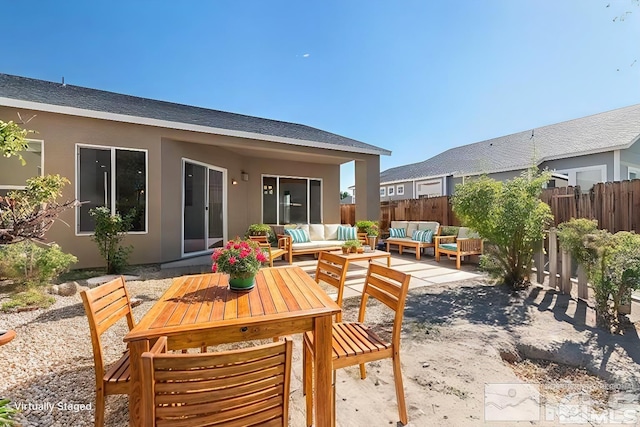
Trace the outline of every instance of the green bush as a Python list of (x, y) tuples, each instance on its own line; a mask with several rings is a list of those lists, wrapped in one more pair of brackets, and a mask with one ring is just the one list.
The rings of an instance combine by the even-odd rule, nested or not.
[(460, 227), (454, 226), (442, 226), (440, 230), (440, 235), (443, 236), (457, 236)]
[(453, 210), (462, 223), (478, 232), (480, 236), (488, 241), (485, 247), (485, 253), (481, 258), (480, 266), (495, 278), (515, 289), (526, 288), (529, 284), (529, 274), (533, 260), (533, 255), (538, 243), (543, 240), (545, 230), (552, 218), (550, 207), (539, 199), (543, 185), (550, 179), (550, 173), (537, 171), (532, 169), (513, 179), (502, 182), (484, 176), (457, 185), (453, 201)]
[(618, 329), (621, 317), (619, 311), (621, 305), (630, 303), (629, 298), (633, 290), (640, 289), (640, 236), (632, 232), (621, 231), (613, 235), (605, 230), (598, 230), (596, 221), (584, 219), (573, 219), (560, 225), (558, 234), (561, 247), (570, 252), (575, 259), (584, 267), (594, 292), (596, 314), (598, 325), (611, 330)]
[(106, 207), (98, 207), (90, 210), (90, 214), (95, 220), (95, 230), (92, 239), (97, 245), (101, 255), (105, 259), (107, 272), (109, 274), (121, 273), (128, 264), (128, 258), (133, 249), (133, 246), (123, 246), (123, 241), (127, 232), (131, 230), (132, 222), (137, 212), (133, 209), (124, 218), (118, 214), (111, 215), (110, 209)]
[(268, 236), (268, 239), (271, 244), (275, 243), (277, 240), (275, 235), (270, 225), (267, 224), (257, 223), (255, 224), (251, 224), (247, 230), (245, 234), (245, 238), (249, 238), (249, 236), (264, 236), (264, 235)]
[(0, 246), (0, 277), (12, 279), (16, 282), (28, 286), (42, 286), (48, 284), (60, 274), (68, 270), (70, 265), (77, 262), (77, 258), (74, 255), (63, 253), (59, 246), (55, 244), (43, 247), (35, 243), (28, 241), (25, 241), (14, 244)]
[(367, 236), (378, 236), (379, 232), (379, 227), (377, 221), (367, 220), (356, 221), (355, 225), (358, 229), (358, 232), (367, 233)]
[(16, 425), (16, 421), (14, 419), (15, 415), (19, 412), (15, 407), (11, 406), (10, 400), (6, 399), (0, 399), (0, 426), (4, 427), (5, 426), (11, 426)]

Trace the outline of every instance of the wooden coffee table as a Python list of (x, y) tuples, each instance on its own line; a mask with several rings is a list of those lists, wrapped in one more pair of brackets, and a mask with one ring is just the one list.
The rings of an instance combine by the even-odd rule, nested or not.
[(391, 267), (391, 255), (389, 252), (378, 250), (374, 250), (370, 252), (344, 254), (340, 251), (330, 251), (330, 253), (334, 254), (346, 259), (346, 264), (345, 268), (348, 269), (349, 263), (351, 262), (367, 260), (370, 262), (374, 259), (385, 258), (387, 259), (387, 267)]

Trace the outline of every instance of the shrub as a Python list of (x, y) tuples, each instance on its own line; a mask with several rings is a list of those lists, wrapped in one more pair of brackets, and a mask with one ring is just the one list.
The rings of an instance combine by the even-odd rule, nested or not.
[(632, 232), (621, 231), (613, 235), (605, 230), (598, 230), (596, 221), (584, 219), (573, 219), (560, 225), (558, 234), (561, 247), (570, 252), (575, 259), (584, 267), (594, 292), (596, 314), (598, 325), (614, 331), (619, 327), (620, 315), (619, 310), (621, 305), (629, 303), (628, 299), (632, 291), (640, 288), (640, 236)]
[(440, 230), (440, 235), (443, 236), (457, 236), (460, 227), (454, 226), (442, 226)]
[(246, 239), (250, 236), (264, 236), (264, 235), (268, 236), (268, 241), (272, 244), (277, 241), (276, 237), (270, 225), (259, 223), (251, 224), (245, 234)]
[(523, 288), (529, 285), (529, 274), (532, 265), (534, 251), (538, 243), (543, 240), (545, 230), (552, 218), (550, 207), (539, 199), (543, 184), (551, 177), (549, 173), (530, 169), (519, 177), (502, 182), (484, 176), (456, 186), (456, 192), (453, 198), (453, 211), (463, 223), (477, 231), (481, 237), (489, 241), (485, 246), (485, 253), (481, 258), (481, 267), (495, 278), (515, 289)]
[(131, 228), (133, 219), (135, 218), (136, 212), (133, 208), (124, 218), (118, 214), (111, 215), (110, 209), (106, 207), (98, 207), (90, 210), (90, 214), (95, 220), (95, 231), (92, 239), (97, 245), (101, 255), (106, 260), (106, 269), (108, 274), (120, 273), (128, 264), (128, 258), (133, 249), (133, 246), (123, 246), (122, 243), (126, 234)]
[(0, 246), (0, 277), (8, 278), (29, 287), (46, 285), (60, 274), (68, 270), (71, 264), (77, 262), (77, 258), (73, 255), (64, 253), (57, 244), (53, 244), (49, 246), (42, 247), (30, 241), (24, 241), (10, 245), (4, 245)]
[(358, 232), (367, 233), (367, 236), (378, 236), (379, 232), (379, 227), (377, 221), (367, 220), (356, 221), (355, 225), (358, 229)]
[(17, 424), (14, 418), (18, 411), (15, 407), (11, 406), (10, 400), (6, 399), (0, 399), (0, 426), (12, 426)]

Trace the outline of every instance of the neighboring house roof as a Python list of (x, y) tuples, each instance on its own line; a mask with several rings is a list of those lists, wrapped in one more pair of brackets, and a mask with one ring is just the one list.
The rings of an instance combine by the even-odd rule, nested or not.
[(390, 155), (391, 151), (352, 139), (304, 125), (203, 108), (132, 96), (99, 90), (4, 74), (0, 74), (0, 106), (6, 106), (75, 115), (178, 129), (272, 141), (297, 145), (334, 149), (343, 151), (382, 155)]
[(500, 172), (525, 169), (533, 164), (534, 158), (537, 166), (546, 161), (629, 148), (632, 144), (640, 139), (640, 104), (631, 106), (521, 132), (450, 149), (422, 162), (387, 169), (380, 174), (380, 182), (384, 183), (430, 177), (450, 175), (458, 176)]

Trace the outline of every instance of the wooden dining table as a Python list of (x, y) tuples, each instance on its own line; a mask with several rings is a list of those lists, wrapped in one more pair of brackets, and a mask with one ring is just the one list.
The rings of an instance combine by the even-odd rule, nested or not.
[(130, 426), (151, 426), (151, 420), (144, 420), (142, 408), (148, 403), (143, 401), (141, 355), (150, 348), (150, 343), (160, 336), (167, 336), (169, 350), (176, 350), (258, 339), (263, 339), (310, 331), (315, 334), (314, 363), (316, 427), (327, 427), (335, 425), (332, 401), (332, 317), (342, 309), (329, 297), (307, 273), (297, 266), (276, 268), (262, 268), (256, 277), (256, 286), (248, 292), (238, 292), (228, 289), (228, 275), (217, 273), (183, 276), (174, 279), (170, 287), (133, 329), (123, 338), (128, 344), (130, 352), (131, 392), (129, 398)]

